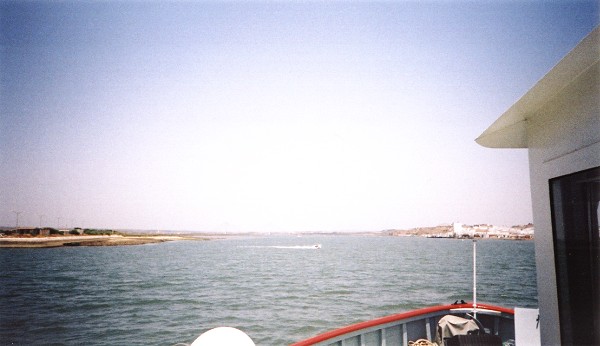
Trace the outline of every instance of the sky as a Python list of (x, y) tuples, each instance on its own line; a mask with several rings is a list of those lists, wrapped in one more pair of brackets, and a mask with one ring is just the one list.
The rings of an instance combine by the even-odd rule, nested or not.
[(19, 226), (36, 226), (225, 232), (372, 231), (430, 226), (450, 223), (514, 225), (532, 222), (527, 149), (485, 149), (473, 140), (533, 86), (599, 23), (599, 2), (595, 1), (338, 1), (334, 2), (224, 1), (0, 1), (0, 225), (15, 226), (18, 218)]

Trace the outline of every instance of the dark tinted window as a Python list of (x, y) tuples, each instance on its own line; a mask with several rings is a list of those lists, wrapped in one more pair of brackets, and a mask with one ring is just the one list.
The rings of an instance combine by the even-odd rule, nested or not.
[(599, 207), (600, 195), (600, 166), (592, 169), (561, 177), (550, 180), (553, 230), (561, 335), (563, 345), (600, 345), (600, 259), (599, 254), (600, 232), (598, 220), (600, 211)]

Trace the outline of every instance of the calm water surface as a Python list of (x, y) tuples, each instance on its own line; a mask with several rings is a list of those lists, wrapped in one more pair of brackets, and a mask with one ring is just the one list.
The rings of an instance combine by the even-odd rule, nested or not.
[[(331, 329), (364, 320), (431, 305), (451, 303), (459, 299), (472, 300), (472, 241), (464, 240), (387, 237), (341, 236), (300, 237), (278, 236), (205, 241), (187, 241), (138, 246), (102, 247), (72, 247), (45, 249), (0, 249), (0, 343), (4, 345), (80, 345), (173, 345), (177, 343), (190, 343), (202, 332), (218, 326), (231, 326), (243, 330), (259, 345), (285, 345)], [(510, 307), (537, 307), (537, 298), (533, 241), (482, 240), (477, 242), (478, 286), (478, 301)], [(309, 245), (321, 243), (323, 249), (311, 249)]]

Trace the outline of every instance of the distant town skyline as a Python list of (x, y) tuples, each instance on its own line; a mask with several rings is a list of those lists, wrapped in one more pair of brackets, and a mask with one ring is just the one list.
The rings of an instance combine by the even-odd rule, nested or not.
[(370, 231), (440, 225), (457, 221), (467, 224), (521, 225), (532, 222), (527, 151), (480, 148), (473, 140), (530, 88), (599, 23), (599, 1), (455, 2), (209, 2), (0, 2), (0, 225), (225, 232)]

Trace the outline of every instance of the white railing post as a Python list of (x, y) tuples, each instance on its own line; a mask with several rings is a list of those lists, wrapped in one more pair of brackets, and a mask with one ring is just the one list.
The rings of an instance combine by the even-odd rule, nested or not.
[(473, 239), (473, 310), (474, 316), (476, 319), (477, 296), (476, 265), (476, 253), (477, 247), (476, 245), (477, 243), (475, 239)]

